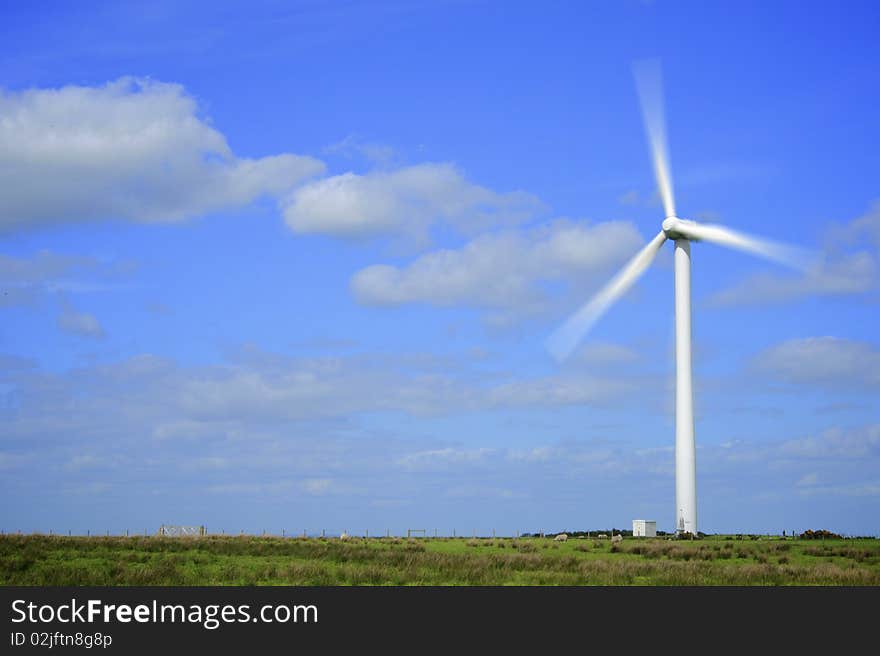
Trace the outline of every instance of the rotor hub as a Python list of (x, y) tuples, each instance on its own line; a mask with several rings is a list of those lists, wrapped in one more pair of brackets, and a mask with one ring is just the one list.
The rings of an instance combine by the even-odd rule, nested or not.
[(663, 231), (669, 239), (674, 240), (682, 237), (677, 230), (680, 220), (678, 217), (670, 216), (665, 219), (662, 223), (662, 229)]

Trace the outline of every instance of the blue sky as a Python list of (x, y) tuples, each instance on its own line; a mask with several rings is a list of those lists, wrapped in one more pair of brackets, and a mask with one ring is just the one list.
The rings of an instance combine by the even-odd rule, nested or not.
[(0, 22), (0, 247), (0, 527), (7, 531), (155, 530), (160, 523), (207, 524), (211, 530), (371, 532), (420, 528), (477, 533), (622, 527), (643, 516), (671, 530), (674, 510), (673, 323), (671, 247), (667, 247), (637, 286), (599, 322), (571, 359), (557, 364), (543, 346), (547, 336), (658, 231), (662, 220), (632, 74), (633, 61), (657, 57), (663, 65), (670, 153), (679, 214), (807, 248), (816, 256), (808, 271), (796, 272), (706, 243), (693, 245), (698, 513), (701, 530), (761, 532), (826, 528), (853, 534), (877, 534), (880, 511), (880, 343), (877, 338), (880, 247), (878, 10), (874, 2), (657, 2), (606, 3), (412, 2), (84, 3), (5, 7)]

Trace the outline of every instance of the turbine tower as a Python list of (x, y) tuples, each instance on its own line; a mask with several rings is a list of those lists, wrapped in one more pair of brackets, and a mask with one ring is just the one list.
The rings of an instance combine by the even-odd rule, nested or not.
[(667, 239), (674, 241), (674, 285), (676, 388), (675, 418), (676, 434), (675, 451), (676, 477), (675, 530), (679, 533), (697, 534), (696, 463), (693, 399), (691, 304), (691, 242), (706, 241), (741, 250), (800, 269), (806, 268), (807, 260), (804, 252), (788, 246), (746, 235), (721, 226), (701, 224), (678, 217), (675, 209), (666, 143), (661, 74), (658, 61), (651, 60), (637, 63), (634, 70), (641, 107), (653, 162), (655, 177), (665, 213), (660, 232), (640, 251), (592, 298), (555, 331), (547, 340), (547, 348), (559, 362), (567, 358), (601, 315), (632, 286), (647, 269)]

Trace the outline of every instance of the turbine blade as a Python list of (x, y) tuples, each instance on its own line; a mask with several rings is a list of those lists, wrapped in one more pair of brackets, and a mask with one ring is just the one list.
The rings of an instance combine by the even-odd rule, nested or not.
[(661, 196), (666, 217), (676, 216), (667, 146), (663, 92), (662, 73), (659, 60), (651, 59), (634, 62), (633, 69), (644, 122), (649, 142), (658, 190)]
[(800, 270), (805, 270), (809, 267), (811, 260), (810, 254), (803, 249), (741, 233), (718, 225), (708, 225), (700, 224), (690, 221), (680, 221), (676, 224), (675, 231), (691, 239), (711, 242), (756, 255), (785, 265)]
[(665, 233), (661, 232), (633, 257), (596, 295), (550, 335), (545, 344), (547, 349), (558, 362), (566, 359), (593, 325), (615, 301), (622, 297), (650, 265), (666, 239)]

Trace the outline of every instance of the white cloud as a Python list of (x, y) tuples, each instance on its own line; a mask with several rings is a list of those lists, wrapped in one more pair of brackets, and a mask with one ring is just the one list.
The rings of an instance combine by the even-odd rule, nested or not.
[(637, 205), (640, 201), (640, 197), (638, 191), (633, 189), (624, 193), (618, 197), (618, 202), (623, 205)]
[(800, 495), (808, 497), (814, 497), (818, 496), (827, 497), (880, 497), (880, 481), (871, 481), (871, 482), (851, 484), (843, 484), (834, 486), (812, 487), (808, 487), (800, 490)]
[(135, 263), (118, 260), (101, 260), (88, 256), (63, 254), (42, 250), (30, 256), (18, 257), (0, 254), (0, 307), (8, 307), (33, 304), (42, 299), (46, 294), (61, 292), (80, 293), (124, 289), (117, 279), (127, 277), (135, 267)]
[(105, 331), (96, 317), (91, 314), (78, 311), (65, 301), (62, 305), (62, 310), (58, 317), (57, 324), (60, 329), (66, 332), (86, 337), (97, 338), (103, 338), (105, 335)]
[(803, 274), (785, 273), (766, 273), (750, 276), (734, 286), (713, 294), (709, 300), (710, 304), (720, 306), (786, 302), (813, 296), (835, 296), (865, 293), (877, 288), (878, 268), (876, 257), (865, 251), (831, 257), (827, 255), (807, 269)]
[(721, 306), (786, 302), (813, 296), (837, 296), (862, 294), (877, 290), (880, 277), (880, 247), (880, 201), (875, 201), (866, 214), (843, 225), (833, 226), (829, 231), (824, 253), (800, 274), (788, 272), (758, 274), (750, 276), (729, 288), (712, 295), (709, 300), (711, 304)]
[(547, 287), (541, 284), (564, 281), (576, 275), (579, 285), (599, 281), (614, 267), (633, 254), (643, 242), (635, 228), (629, 222), (607, 222), (593, 225), (560, 220), (551, 224), (523, 231), (508, 231), (480, 236), (459, 249), (439, 250), (422, 255), (405, 267), (374, 265), (358, 271), (351, 280), (351, 288), (359, 303), (371, 305), (395, 305), (420, 302), (438, 305), (465, 305), (506, 310), (518, 314), (528, 314), (546, 309), (549, 299)]
[(199, 421), (187, 419), (186, 419), (158, 423), (151, 433), (156, 440), (199, 440), (214, 437), (241, 437), (240, 433), (234, 425), (220, 421)]
[(788, 383), (808, 383), (853, 386), (880, 386), (880, 350), (871, 344), (826, 336), (790, 340), (770, 348), (756, 356), (753, 367)]
[(301, 481), (301, 488), (310, 495), (318, 496), (330, 493), (333, 488), (333, 482), (331, 479), (321, 478), (314, 478)]
[(395, 155), (394, 149), (388, 145), (365, 141), (355, 135), (351, 134), (343, 139), (324, 148), (323, 152), (330, 155), (341, 155), (347, 158), (360, 157), (379, 166), (386, 166), (391, 163)]
[(862, 244), (866, 241), (873, 243), (876, 247), (880, 248), (880, 200), (875, 200), (868, 211), (863, 215), (846, 224), (833, 227), (830, 235), (832, 240), (848, 243), (858, 243)]
[(795, 484), (796, 487), (811, 487), (817, 485), (819, 480), (818, 476), (815, 472), (811, 472), (802, 476)]
[(880, 454), (880, 424), (875, 424), (853, 429), (844, 430), (837, 427), (827, 429), (817, 436), (811, 436), (785, 441), (778, 446), (777, 454), (784, 457), (825, 460), (832, 459), (855, 459), (866, 458), (874, 454)]
[(397, 459), (396, 464), (408, 469), (421, 469), (442, 468), (452, 465), (458, 466), (483, 463), (495, 452), (491, 449), (483, 448), (469, 450), (465, 449), (444, 448), (416, 452), (407, 454)]
[(446, 163), (426, 163), (390, 171), (376, 171), (362, 175), (349, 172), (309, 183), (295, 190), (284, 202), (284, 217), (289, 227), (297, 233), (313, 233), (352, 238), (382, 235), (402, 235), (421, 241), (426, 240), (430, 226), (437, 223), (449, 224), (464, 234), (473, 234), (494, 225), (517, 224), (534, 216), (544, 208), (535, 197), (524, 192), (498, 193), (467, 181), (455, 167)]
[(198, 115), (196, 101), (179, 85), (132, 78), (123, 78), (99, 87), (67, 86), (56, 89), (31, 89), (19, 92), (0, 92), (0, 226), (5, 227), (99, 219), (117, 219), (151, 222), (174, 221), (248, 203), (261, 195), (280, 196), (307, 177), (323, 172), (323, 164), (314, 158), (285, 154), (255, 159), (235, 157), (222, 134)]
[(479, 500), (491, 499), (512, 500), (522, 500), (529, 496), (522, 492), (503, 487), (474, 484), (466, 484), (449, 487), (445, 493), (446, 497)]
[(75, 454), (63, 465), (63, 469), (70, 471), (76, 471), (114, 467), (121, 464), (121, 459), (117, 457), (109, 457), (100, 455), (88, 454)]
[(18, 258), (6, 255), (0, 253), (0, 280), (6, 285), (30, 285), (43, 283), (57, 279), (76, 271), (86, 270), (95, 267), (98, 263), (93, 258), (78, 256), (65, 255), (43, 250), (28, 258)]
[(598, 378), (581, 375), (560, 375), (516, 381), (499, 385), (490, 391), (490, 398), (494, 404), (501, 406), (519, 407), (524, 406), (585, 405), (602, 404), (613, 398), (622, 396), (638, 388), (635, 383), (621, 379)]
[[(286, 426), (351, 420), (364, 413), (387, 412), (419, 417), (469, 413), (504, 408), (531, 408), (571, 404), (584, 405), (607, 404), (632, 389), (636, 382), (614, 377), (561, 376), (519, 380), (511, 373), (486, 372), (484, 367), (468, 368), (466, 359), (456, 360), (457, 367), (397, 355), (300, 358), (265, 353), (262, 361), (210, 366), (183, 366), (150, 354), (56, 374), (34, 369), (12, 369), (3, 373), (4, 388), (23, 401), (19, 411), (3, 416), (4, 437), (8, 440), (65, 440), (64, 435), (88, 435), (90, 440), (114, 445), (120, 433), (132, 432), (132, 439), (142, 439), (160, 449), (195, 442), (206, 444), (247, 444), (271, 434), (282, 434)], [(0, 411), (8, 410), (0, 398)], [(90, 452), (103, 452), (96, 446)], [(235, 455), (240, 461), (246, 454)]]

